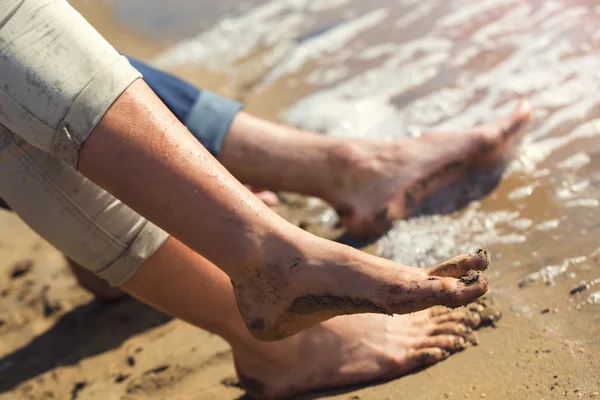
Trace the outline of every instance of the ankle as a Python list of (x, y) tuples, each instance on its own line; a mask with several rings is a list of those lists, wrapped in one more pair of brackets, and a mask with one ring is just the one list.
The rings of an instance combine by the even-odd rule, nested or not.
[(290, 348), (285, 346), (280, 346), (276, 343), (259, 343), (257, 347), (253, 348), (246, 348), (241, 351), (233, 347), (234, 364), (239, 381), (249, 396), (253, 398), (270, 399), (280, 398), (285, 389), (285, 383), (282, 379), (288, 371), (293, 369), (295, 363), (288, 361), (293, 359), (289, 353)]
[[(340, 285), (340, 278), (361, 261), (353, 252), (361, 253), (351, 248), (313, 236), (297, 228), (296, 244), (291, 248), (283, 252), (273, 251), (264, 269), (247, 273), (246, 277), (238, 282), (232, 282), (238, 306), (246, 327), (253, 337), (261, 341), (271, 341), (284, 339), (325, 319), (320, 315), (315, 315), (310, 309), (314, 296), (327, 295), (331, 294), (336, 296)], [(346, 287), (342, 294), (352, 289)]]
[(323, 198), (330, 201), (339, 197), (348, 191), (353, 189), (364, 180), (374, 175), (380, 168), (380, 163), (377, 157), (377, 152), (370, 140), (340, 140), (331, 146), (328, 159), (330, 168), (331, 183), (325, 188), (326, 192)]

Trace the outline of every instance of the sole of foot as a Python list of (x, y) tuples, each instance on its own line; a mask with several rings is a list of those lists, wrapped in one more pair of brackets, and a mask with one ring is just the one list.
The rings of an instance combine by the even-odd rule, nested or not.
[(487, 292), (490, 283), (482, 271), (486, 270), (490, 262), (489, 252), (482, 249), (475, 254), (459, 256), (429, 268), (408, 267), (351, 249), (352, 256), (341, 263), (311, 263), (297, 258), (285, 268), (270, 266), (271, 270), (251, 275), (246, 281), (233, 283), (234, 291), (241, 314), (251, 334), (261, 341), (273, 341), (283, 339), (336, 316), (363, 313), (374, 313), (390, 315), (411, 313), (438, 305), (457, 307), (470, 303)]

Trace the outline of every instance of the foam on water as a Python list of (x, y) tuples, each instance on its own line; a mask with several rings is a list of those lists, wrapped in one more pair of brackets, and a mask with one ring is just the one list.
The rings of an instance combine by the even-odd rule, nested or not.
[[(377, 9), (353, 20), (347, 23), (336, 27), (323, 34), (307, 40), (301, 45), (297, 47), (276, 67), (263, 79), (263, 85), (268, 84), (277, 79), (283, 75), (292, 74), (296, 72), (306, 63), (310, 60), (318, 60), (328, 54), (337, 54), (337, 62), (342, 64), (349, 55), (342, 51), (348, 43), (354, 39), (361, 33), (382, 22), (387, 16), (387, 12), (383, 9)], [(319, 82), (310, 78), (321, 71), (321, 75), (329, 75), (316, 68), (307, 78), (308, 83), (314, 84)], [(336, 80), (340, 80), (345, 74), (333, 74)], [(329, 83), (331, 80), (325, 80), (321, 83)], [(337, 70), (343, 69), (343, 66), (335, 68)]]
[(343, 6), (351, 0), (322, 0), (318, 2), (307, 0), (272, 0), (264, 2), (241, 15), (222, 20), (217, 25), (193, 38), (183, 41), (157, 57), (153, 62), (157, 65), (163, 67), (170, 67), (175, 65), (200, 64), (216, 68), (226, 67), (262, 48), (278, 46), (289, 41), (294, 41), (321, 22), (333, 22), (326, 17), (318, 18), (323, 13)]
[[(156, 59), (157, 65), (200, 64), (235, 74), (235, 66), (254, 54), (261, 54), (267, 66), (254, 94), (276, 85), (293, 104), (280, 112), (281, 119), (297, 126), (337, 136), (388, 139), (417, 134), (426, 130), (458, 130), (509, 112), (523, 95), (529, 97), (534, 105), (535, 119), (517, 157), (506, 169), (505, 175), (519, 176), (520, 182), (502, 195), (512, 211), (485, 211), (478, 202), (460, 212), (442, 216), (424, 216), (401, 222), (381, 241), (381, 254), (408, 263), (423, 265), (460, 253), (495, 244), (522, 244), (535, 237), (568, 228), (559, 212), (584, 213), (599, 206), (592, 179), (577, 175), (593, 164), (597, 146), (588, 149), (580, 144), (597, 139), (600, 134), (600, 97), (597, 92), (600, 85), (600, 7), (583, 0), (404, 0), (393, 2), (382, 0), (333, 0), (316, 2), (307, 0), (269, 0), (250, 10), (225, 20), (199, 35), (174, 46)], [(542, 209), (527, 202), (537, 196), (548, 196)], [(298, 86), (310, 86), (310, 91), (299, 91)], [(328, 210), (327, 221), (334, 220)]]
[(577, 170), (590, 163), (591, 160), (588, 154), (584, 152), (579, 152), (575, 154), (560, 162), (558, 165), (559, 168), (573, 170)]
[(578, 257), (571, 257), (566, 259), (559, 265), (549, 265), (527, 275), (519, 281), (519, 286), (523, 287), (529, 285), (542, 283), (548, 285), (553, 286), (556, 278), (565, 274), (573, 265), (580, 264), (586, 261), (588, 259), (582, 255)]
[(522, 243), (525, 239), (524, 235), (516, 232), (509, 224), (523, 224), (519, 217), (519, 212), (512, 211), (482, 212), (479, 202), (474, 202), (463, 212), (459, 218), (449, 215), (439, 215), (418, 217), (405, 221), (399, 221), (393, 231), (381, 240), (381, 255), (399, 262), (411, 265), (428, 266), (454, 255), (474, 252), (484, 244), (499, 243), (507, 244)]

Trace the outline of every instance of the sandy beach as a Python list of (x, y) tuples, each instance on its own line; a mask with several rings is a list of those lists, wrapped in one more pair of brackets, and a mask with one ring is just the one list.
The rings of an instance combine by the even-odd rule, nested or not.
[[(504, 315), (498, 323), (477, 331), (478, 343), (438, 364), (393, 381), (312, 394), (300, 398), (361, 399), (600, 399), (600, 100), (600, 7), (586, 0), (405, 1), (392, 6), (385, 1), (293, 1), (207, 2), (203, 6), (187, 0), (108, 2), (78, 0), (71, 2), (118, 50), (154, 64), (193, 83), (244, 101), (247, 110), (257, 115), (330, 135), (387, 138), (429, 130), (460, 129), (501, 116), (523, 96), (531, 98), (535, 111), (534, 120), (511, 160), (492, 177), (473, 177), (467, 184), (449, 189), (426, 204), (415, 217), (398, 223), (388, 235), (362, 249), (406, 264), (424, 266), (484, 246), (492, 252), (490, 300)], [(76, 284), (62, 256), (12, 214), (0, 210), (0, 400), (19, 399), (123, 400), (144, 399), (241, 399), (246, 397), (235, 376), (230, 348), (222, 338), (160, 313), (133, 299), (103, 305)], [(320, 201), (283, 194), (279, 213), (305, 229), (333, 240), (348, 240), (335, 225), (335, 213)]]

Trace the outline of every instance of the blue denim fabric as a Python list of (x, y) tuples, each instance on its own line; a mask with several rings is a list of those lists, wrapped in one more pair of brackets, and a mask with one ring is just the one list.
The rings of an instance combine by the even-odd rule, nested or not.
[(203, 145), (207, 149), (217, 158), (222, 144), (222, 143), (236, 114), (242, 109), (242, 104), (235, 101), (206, 90), (201, 91), (184, 81), (171, 75), (153, 68), (134, 59), (128, 57), (130, 62), (143, 76), (144, 80), (171, 111)]

